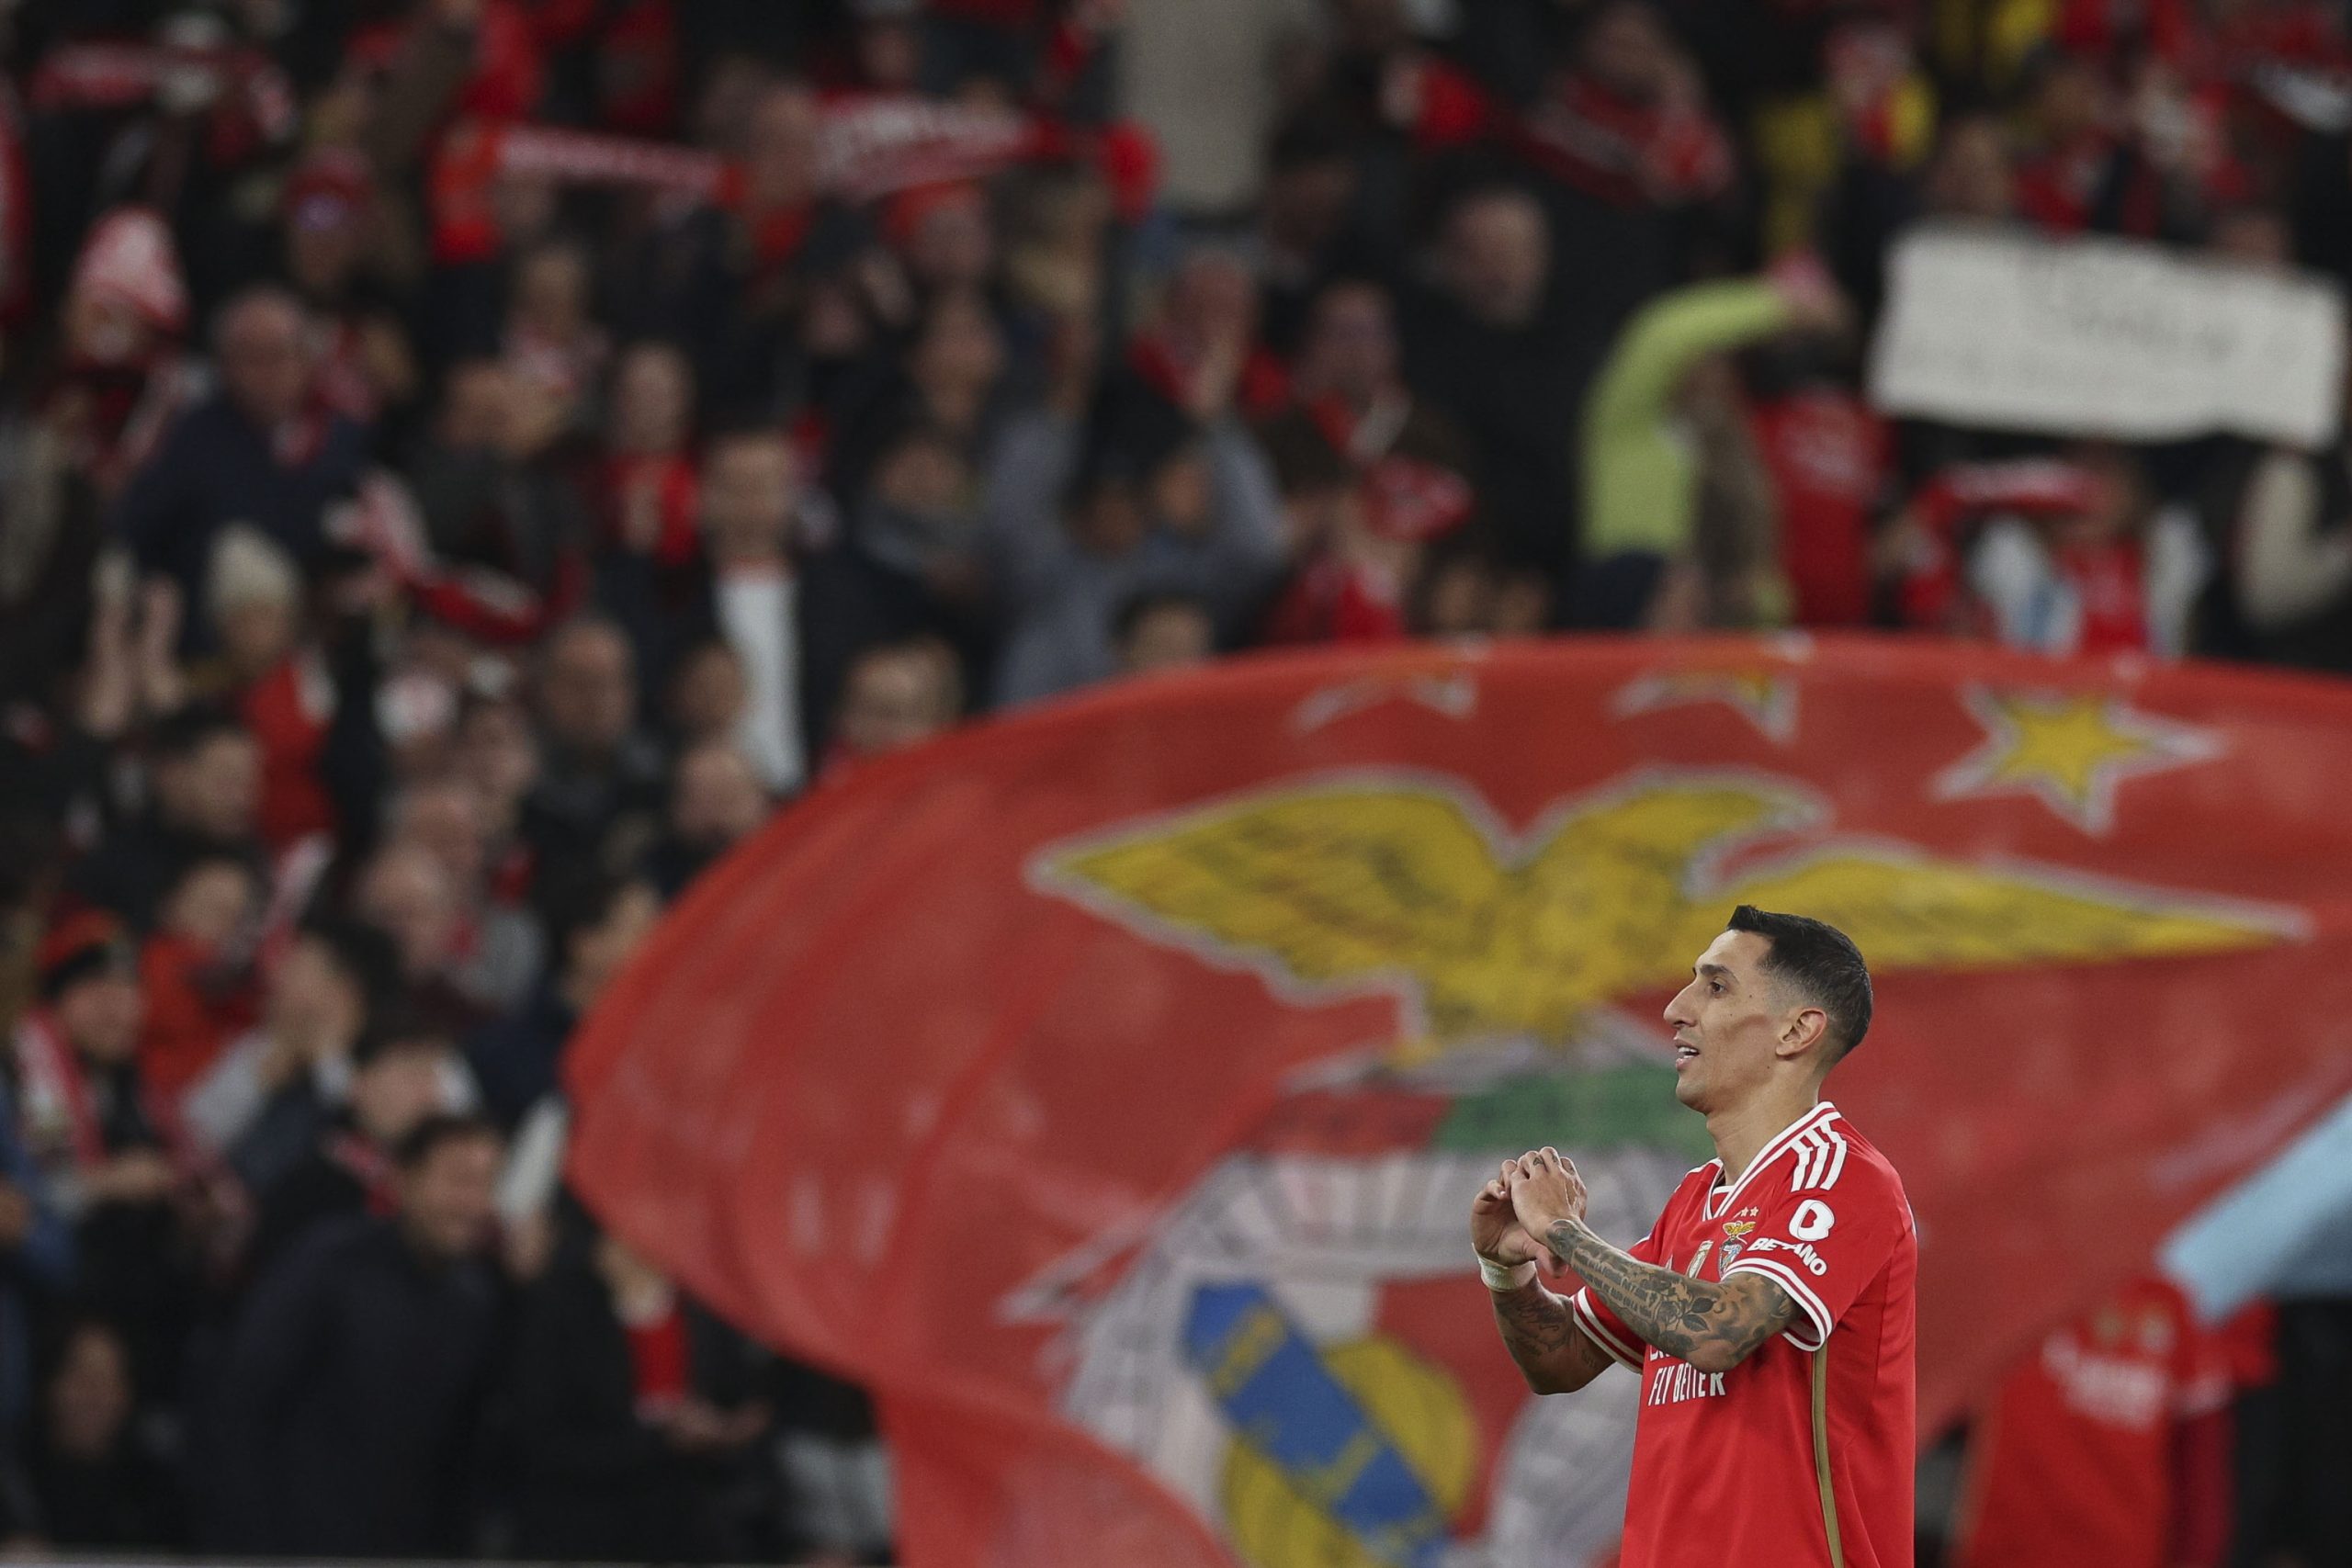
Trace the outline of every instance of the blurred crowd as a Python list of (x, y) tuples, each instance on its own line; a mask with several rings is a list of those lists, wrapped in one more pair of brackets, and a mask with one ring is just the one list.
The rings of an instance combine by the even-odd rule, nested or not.
[[(1881, 419), (1860, 381), (1890, 241), (1918, 220), (2147, 239), (2248, 268), (2352, 276), (2352, 58), (2340, 4), (2265, 0), (6, 0), (0, 33), (0, 1015), (13, 1038), (0, 1130), (0, 1540), (65, 1546), (320, 1554), (877, 1558), (888, 1551), (887, 1463), (858, 1392), (741, 1341), (570, 1201), (561, 1187), (566, 1039), (670, 899), (786, 801), (977, 714), (1263, 645), (1636, 629), (1905, 626), (2058, 651), (2192, 652), (2352, 670), (2352, 449), (2040, 441)], [(2345, 1473), (2346, 1316), (2325, 1301), (2285, 1308), (2297, 1369), (2247, 1427), (2294, 1459), (2236, 1507), (2244, 1562), (2352, 1562), (2322, 1477)], [(2282, 1381), (2250, 1354), (2245, 1401)]]

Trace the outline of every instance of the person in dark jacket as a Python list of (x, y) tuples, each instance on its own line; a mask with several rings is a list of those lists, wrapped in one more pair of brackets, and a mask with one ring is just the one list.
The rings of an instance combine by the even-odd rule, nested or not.
[(1575, 533), (1574, 416), (1615, 317), (1598, 324), (1562, 306), (1573, 294), (1558, 286), (1553, 259), (1559, 254), (1552, 214), (1530, 194), (1510, 186), (1469, 190), (1454, 202), (1442, 222), (1433, 287), (1408, 293), (1398, 312), (1407, 382), (1416, 399), (1467, 436), (1484, 520), (1514, 556), (1557, 569), (1566, 562)]
[(322, 1127), (310, 1153), (258, 1194), (254, 1232), (247, 1251), (247, 1263), (255, 1278), (316, 1228), (358, 1215), (386, 1213), (398, 1208), (399, 1193), (394, 1151), (428, 1117), (455, 1108), (453, 1086), (462, 1082), (462, 1066), (447, 1038), (414, 1021), (395, 1021), (364, 1036), (354, 1058), (346, 1104)]
[[(362, 427), (326, 409), (317, 395), (310, 320), (299, 299), (283, 289), (264, 285), (239, 295), (221, 308), (214, 332), (222, 380), (221, 391), (192, 408), (165, 432), (154, 455), (134, 474), (116, 506), (113, 524), (146, 577), (173, 582), (185, 606), (200, 603), (217, 535), (231, 523), (250, 523), (309, 574), (321, 569), (332, 552), (323, 522), (329, 502), (352, 493), (367, 455)], [(201, 617), (189, 614), (182, 622), (182, 648), (194, 649), (205, 630)]]
[(254, 738), (236, 719), (215, 708), (192, 705), (155, 726), (151, 743), (152, 802), (148, 810), (108, 835), (101, 848), (71, 868), (68, 886), (80, 899), (118, 915), (141, 935), (153, 925), (163, 894), (194, 861), (217, 857), (232, 858), (258, 869), (266, 863), (255, 830), (263, 782), (263, 755)]
[(168, 1156), (162, 1125), (153, 1114), (137, 1056), (145, 1008), (135, 952), (111, 916), (87, 909), (66, 919), (40, 945), (42, 1003), (19, 1021), (15, 1038), (13, 1103), (21, 1140), (59, 1213), (72, 1225), (73, 1295), (78, 1305), (106, 1315), (119, 1326), (131, 1348), (141, 1385), (167, 1395), (174, 1391), (197, 1280), (175, 1200), (187, 1195), (182, 1173)]
[(474, 1502), (476, 1442), (498, 1342), (502, 1304), (499, 1279), (481, 1255), (490, 1229), (503, 1142), (486, 1122), (442, 1115), (417, 1126), (398, 1152), (399, 1213), (324, 1227), (294, 1249), (249, 1298), (219, 1381), (211, 1549), (229, 1552), (359, 1557), (452, 1555), (468, 1546)]
[(85, 1317), (70, 1325), (60, 1337), (13, 1505), (12, 1533), (32, 1536), (49, 1548), (170, 1551), (185, 1546), (184, 1512), (176, 1478), (134, 1422), (137, 1402), (130, 1353), (120, 1335), (104, 1320)]
[(524, 1010), (477, 1032), (467, 1041), (467, 1054), (489, 1111), (510, 1129), (543, 1097), (558, 1089), (560, 1058), (577, 1021), (657, 922), (662, 908), (657, 891), (646, 881), (575, 871), (570, 877), (556, 879), (545, 899), (553, 965), (548, 981)]
[(674, 772), (665, 830), (646, 853), (642, 863), (644, 874), (666, 900), (675, 897), (703, 872), (764, 824), (775, 807), (744, 750), (731, 741), (710, 741), (682, 753)]
[(514, 1400), (521, 1461), (514, 1551), (529, 1560), (712, 1561), (741, 1548), (730, 1536), (727, 1493), (772, 1419), (766, 1404), (745, 1400), (736, 1340), (682, 1296), (670, 1280), (616, 1236), (605, 1235), (568, 1251), (535, 1285), (522, 1318), (514, 1377)]
[(634, 651), (625, 634), (610, 621), (582, 616), (554, 629), (540, 646), (537, 693), (543, 745), (539, 775), (523, 807), (521, 830), (543, 865), (591, 863), (605, 853), (612, 840), (636, 829), (650, 830), (662, 807), (665, 762), (659, 744), (639, 728), (638, 674)]

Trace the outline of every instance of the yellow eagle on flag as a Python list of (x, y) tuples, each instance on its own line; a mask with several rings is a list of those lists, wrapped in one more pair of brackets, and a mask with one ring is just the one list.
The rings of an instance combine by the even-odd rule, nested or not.
[(2098, 880), (2055, 868), (1974, 863), (1880, 839), (1835, 839), (1756, 863), (1734, 859), (1767, 840), (1818, 822), (1823, 813), (1808, 791), (1763, 777), (1649, 773), (1559, 807), (1513, 845), (1480, 801), (1452, 784), (1408, 775), (1371, 775), (1262, 791), (1046, 851), (1038, 868), (1044, 886), (1221, 965), (1251, 967), (1282, 990), (1316, 998), (1390, 990), (1408, 1002), (1408, 1051), (1427, 1054), (1499, 1035), (1565, 1044), (1586, 1010), (1615, 998), (1676, 986), (1737, 903), (1806, 913), (1837, 925), (1855, 940), (1875, 972), (2102, 962), (2224, 952), (2289, 941), (2301, 929), (2296, 913)]

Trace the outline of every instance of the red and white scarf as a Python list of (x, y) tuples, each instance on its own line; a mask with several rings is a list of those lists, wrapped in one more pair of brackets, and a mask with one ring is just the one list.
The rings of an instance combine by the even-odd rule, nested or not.
[(280, 142), (296, 127), (297, 105), (291, 83), (265, 52), (243, 47), (196, 47), (124, 42), (86, 41), (65, 43), (47, 52), (33, 74), (29, 100), (34, 110), (127, 108), (147, 103), (170, 81), (200, 78), (210, 97), (229, 96), (263, 138)]
[(52, 1161), (61, 1154), (70, 1156), (74, 1168), (85, 1170), (104, 1161), (106, 1150), (98, 1111), (86, 1070), (51, 1012), (45, 1009), (30, 1011), (20, 1021), (16, 1037), (19, 1088), (18, 1122), (38, 1159)]
[[(919, 186), (986, 177), (1021, 164), (1091, 158), (1102, 166), (1124, 214), (1135, 218), (1148, 209), (1157, 164), (1148, 140), (1134, 127), (1114, 126), (1099, 133), (1082, 133), (1058, 121), (1012, 109), (942, 103), (915, 95), (840, 96), (825, 103), (817, 156), (820, 187), (838, 199), (863, 204)], [(478, 121), (461, 124), (444, 137), (431, 178), (435, 254), (442, 260), (478, 260), (495, 254), (502, 243), (491, 198), (495, 183), (505, 176), (529, 176), (565, 185), (630, 186), (665, 192), (694, 202), (740, 208), (744, 198), (741, 169), (716, 152), (691, 147), (528, 124)]]

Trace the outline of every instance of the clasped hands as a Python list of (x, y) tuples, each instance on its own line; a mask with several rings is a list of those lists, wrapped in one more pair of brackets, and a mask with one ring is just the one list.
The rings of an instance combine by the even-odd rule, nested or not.
[(1529, 1262), (1547, 1264), (1555, 1273), (1561, 1267), (1543, 1240), (1553, 1226), (1565, 1220), (1582, 1220), (1589, 1201), (1586, 1188), (1573, 1163), (1549, 1145), (1501, 1162), (1498, 1175), (1486, 1183), (1473, 1201), (1472, 1222), (1474, 1247), (1478, 1255), (1503, 1269)]

